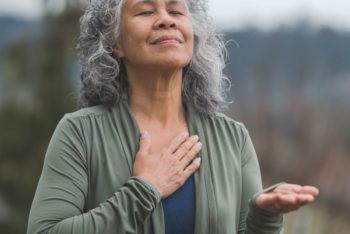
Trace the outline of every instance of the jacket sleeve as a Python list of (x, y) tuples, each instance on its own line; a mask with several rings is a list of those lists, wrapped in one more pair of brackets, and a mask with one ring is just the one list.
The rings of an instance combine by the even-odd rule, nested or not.
[(248, 132), (244, 127), (243, 130), (243, 145), (241, 153), (242, 161), (242, 193), (240, 217), (238, 231), (239, 234), (275, 234), (283, 232), (283, 216), (280, 214), (272, 214), (265, 211), (256, 206), (255, 201), (255, 195), (262, 191), (261, 175), (258, 161), (257, 156)]
[(88, 174), (84, 141), (83, 137), (76, 125), (71, 122), (71, 120), (65, 117), (59, 123), (50, 141), (46, 154), (43, 169), (34, 198), (30, 212), (27, 231), (28, 234), (37, 233), (60, 233), (64, 234), (75, 233), (139, 233), (143, 223), (150, 215), (160, 201), (160, 194), (152, 185), (141, 179), (136, 177), (130, 177), (127, 182), (106, 200), (93, 209), (89, 210), (85, 209), (88, 190)]

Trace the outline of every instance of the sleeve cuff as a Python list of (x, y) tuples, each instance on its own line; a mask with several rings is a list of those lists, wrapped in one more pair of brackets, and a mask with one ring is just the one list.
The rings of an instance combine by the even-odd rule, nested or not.
[(257, 231), (252, 233), (280, 233), (283, 229), (283, 214), (279, 214), (271, 213), (262, 209), (256, 205), (256, 199), (260, 194), (270, 192), (274, 190), (277, 187), (286, 182), (282, 182), (269, 187), (258, 193), (253, 196), (253, 197), (249, 202), (249, 206), (250, 208), (247, 219), (247, 225), (250, 225), (249, 230), (252, 230)]
[(129, 179), (131, 179), (135, 180), (141, 183), (146, 187), (147, 191), (151, 193), (155, 198), (156, 200), (156, 204), (157, 204), (161, 201), (161, 197), (160, 193), (156, 187), (154, 185), (147, 181), (139, 177), (134, 176)]

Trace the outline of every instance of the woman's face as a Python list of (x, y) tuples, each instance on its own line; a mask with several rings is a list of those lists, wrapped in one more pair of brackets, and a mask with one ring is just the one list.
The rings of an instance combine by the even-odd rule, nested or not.
[(121, 34), (118, 41), (116, 51), (118, 57), (122, 59), (127, 67), (146, 69), (169, 68), (184, 68), (190, 61), (193, 54), (193, 50), (194, 38), (192, 25), (187, 8), (185, 4), (184, 0), (125, 0), (122, 12), (121, 21)]

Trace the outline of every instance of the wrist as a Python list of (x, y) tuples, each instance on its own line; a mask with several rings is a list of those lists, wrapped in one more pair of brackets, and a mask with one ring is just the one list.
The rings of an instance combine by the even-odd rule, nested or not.
[(137, 176), (133, 176), (136, 177), (147, 185), (149, 188), (150, 189), (159, 197), (159, 201), (163, 196), (163, 194), (161, 190), (153, 181), (154, 180), (147, 178), (149, 177), (139, 175)]
[(285, 182), (281, 182), (276, 184), (275, 184), (269, 187), (264, 189), (264, 190), (255, 194), (251, 200), (250, 204), (256, 209), (267, 214), (276, 215), (280, 214), (280, 213), (269, 210), (265, 208), (264, 207), (261, 202), (261, 199), (258, 199), (260, 195), (264, 195), (263, 194), (272, 192), (279, 186), (283, 184), (285, 184)]

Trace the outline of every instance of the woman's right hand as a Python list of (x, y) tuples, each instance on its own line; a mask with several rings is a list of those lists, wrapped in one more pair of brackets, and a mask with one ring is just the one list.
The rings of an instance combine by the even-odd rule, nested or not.
[(135, 159), (134, 168), (134, 175), (149, 182), (157, 188), (161, 195), (161, 199), (170, 195), (183, 185), (192, 174), (200, 168), (200, 158), (196, 158), (196, 157), (202, 146), (196, 135), (189, 137), (187, 132), (179, 135), (171, 142), (169, 146), (162, 149), (161, 152), (150, 154), (151, 138), (147, 132), (143, 132), (140, 141), (140, 147)]

